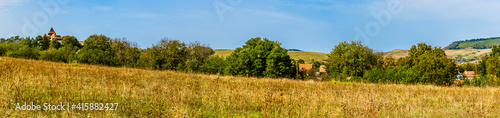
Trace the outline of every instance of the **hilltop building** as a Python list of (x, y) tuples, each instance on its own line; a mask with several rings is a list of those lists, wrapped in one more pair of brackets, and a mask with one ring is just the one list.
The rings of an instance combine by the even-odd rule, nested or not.
[[(59, 34), (58, 36), (52, 27), (51, 28), (48, 34), (48, 36), (52, 39), (50, 40), (54, 39), (58, 39), (56, 40), (61, 41), (62, 38)], [(47, 36), (47, 34), (44, 34), (44, 36)]]

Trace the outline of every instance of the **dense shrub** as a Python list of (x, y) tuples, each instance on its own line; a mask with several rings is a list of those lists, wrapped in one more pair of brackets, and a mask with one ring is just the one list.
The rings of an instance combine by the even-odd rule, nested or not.
[(424, 43), (420, 43), (417, 45), (413, 45), (409, 52), (409, 56), (402, 60), (400, 66), (410, 67), (414, 71), (420, 72), (424, 77), (423, 83), (430, 83), (438, 85), (451, 85), (453, 80), (457, 74), (457, 67), (455, 62), (451, 59), (447, 58), (445, 52), (441, 48), (437, 47), (433, 47)]
[(224, 68), (226, 67), (226, 63), (225, 63), (224, 59), (218, 56), (213, 56), (206, 60), (206, 61), (202, 66), (201, 64), (200, 70), (201, 72), (209, 74), (223, 74)]
[(362, 77), (365, 72), (370, 70), (378, 65), (377, 62), (377, 55), (374, 54), (372, 49), (369, 48), (358, 41), (353, 41), (349, 43), (345, 41), (337, 45), (333, 49), (328, 56), (327, 64), (326, 65), (326, 69), (329, 75), (336, 79), (341, 80), (346, 80), (347, 77)]
[(495, 86), (500, 85), (500, 45), (498, 46), (493, 46), (492, 51), (490, 54), (483, 57), (481, 59), (480, 63), (479, 63), (477, 68), (479, 72), (477, 73), (481, 74), (481, 78), (483, 81), (481, 85), (488, 85)]
[(38, 59), (39, 53), (41, 49), (40, 47), (31, 47), (24, 45), (10, 44), (10, 49), (6, 51), (4, 55), (10, 57), (20, 58), (31, 59)]
[(122, 39), (115, 39), (111, 41), (111, 45), (110, 52), (112, 52), (113, 58), (113, 62), (116, 62), (110, 65), (132, 67), (137, 67), (137, 61), (139, 60), (141, 53), (141, 52), (136, 43), (127, 41), (128, 40)]
[(183, 65), (184, 65), (187, 59), (189, 53), (185, 43), (181, 42), (177, 40), (171, 40), (164, 38), (160, 43), (149, 48), (142, 54), (140, 58), (141, 62), (140, 62), (145, 68), (163, 70), (179, 70), (184, 69)]
[(413, 71), (413, 69), (405, 67), (398, 67), (394, 68), (389, 68), (383, 69), (379, 68), (375, 68), (365, 73), (363, 80), (364, 82), (381, 83), (388, 83), (407, 84), (424, 83), (425, 78), (421, 74), (420, 72)]
[(58, 49), (54, 48), (49, 48), (48, 50), (42, 51), (41, 50), (39, 59), (42, 60), (58, 62), (71, 62), (72, 60), (76, 60), (73, 56), (75, 55), (76, 51), (71, 51), (73, 50), (66, 48), (68, 47), (63, 47)]
[(287, 52), (287, 50), (281, 47), (281, 43), (273, 41), (268, 40), (267, 38), (262, 38), (258, 37), (256, 38), (252, 38), (249, 40), (241, 47), (236, 48), (231, 55), (226, 58), (227, 68), (226, 66), (225, 73), (229, 75), (251, 76), (262, 77), (293, 77), (295, 73), (293, 73), (292, 62)]
[(114, 62), (115, 63), (111, 54), (109, 51), (96, 50), (92, 49), (88, 49), (86, 50), (82, 50), (77, 53), (76, 57), (78, 61), (78, 62), (83, 63), (99, 65), (108, 65), (113, 66)]

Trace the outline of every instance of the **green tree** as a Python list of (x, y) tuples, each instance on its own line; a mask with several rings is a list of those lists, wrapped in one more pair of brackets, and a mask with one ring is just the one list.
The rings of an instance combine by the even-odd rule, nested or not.
[(78, 47), (78, 49), (84, 48), (83, 47), (83, 45), (81, 45), (77, 38), (73, 36), (63, 36), (61, 39), (62, 44), (65, 46), (72, 47), (76, 47), (74, 46)]
[(111, 38), (107, 37), (103, 35), (99, 35), (95, 34), (88, 37), (84, 42), (84, 47), (80, 50), (76, 56), (79, 62), (83, 63), (94, 64), (105, 65), (114, 66), (118, 66), (116, 60), (114, 60), (114, 53), (111, 48)]
[(48, 50), (42, 51), (41, 50), (39, 59), (42, 60), (58, 62), (70, 62), (71, 58), (73, 57), (70, 57), (76, 53), (76, 51), (72, 51), (66, 47), (62, 47), (58, 49), (54, 48), (49, 48)]
[(47, 37), (45, 34), (42, 38), (42, 36), (37, 36), (36, 40), (37, 38), (37, 40), (40, 44), (42, 50), (46, 50), (49, 49), (50, 45), (50, 37)]
[(287, 53), (287, 50), (281, 47), (280, 48), (281, 43), (273, 41), (268, 40), (267, 38), (262, 38), (259, 37), (255, 38), (251, 38), (241, 47), (236, 48), (231, 55), (226, 58), (227, 66), (224, 73), (231, 75), (236, 75), (255, 76), (259, 77), (263, 76), (270, 77), (292, 77), (293, 71), (291, 60)]
[(224, 60), (224, 59), (218, 56), (213, 56), (206, 60), (206, 62), (199, 68), (201, 68), (200, 71), (209, 74), (223, 74), (224, 70), (225, 66), (226, 68), (226, 64)]
[(132, 67), (136, 67), (137, 61), (139, 60), (141, 53), (141, 52), (136, 43), (134, 42), (127, 41), (126, 39), (113, 39), (111, 42), (110, 52), (112, 53), (114, 61), (114, 64), (112, 65), (119, 66)]
[(455, 63), (452, 59), (447, 58), (445, 52), (441, 48), (437, 47), (433, 47), (424, 43), (420, 43), (417, 45), (413, 45), (409, 52), (409, 56), (402, 62), (400, 66), (405, 66), (411, 68), (415, 71), (422, 73), (425, 79), (423, 83), (433, 83), (437, 85), (451, 85), (453, 79), (457, 73), (457, 67)]
[(342, 80), (349, 76), (356, 77), (362, 77), (365, 72), (370, 70), (377, 65), (377, 56), (373, 52), (373, 50), (364, 45), (358, 41), (353, 41), (349, 43), (345, 41), (338, 44), (340, 45), (335, 46), (328, 56), (327, 62), (325, 66), (328, 73), (330, 75), (337, 79), (341, 79)]
[(266, 63), (266, 68), (264, 72), (263, 71), (264, 76), (269, 77), (293, 77), (293, 72), (292, 61), (290, 58), (286, 49), (280, 47), (281, 43), (275, 42), (278, 43), (271, 51), (271, 53), (267, 56)]
[(52, 39), (50, 42), (49, 48), (53, 48), (58, 49), (63, 45), (56, 39)]
[(299, 64), (305, 64), (305, 61), (302, 59), (300, 59), (296, 62)]
[(93, 49), (88, 49), (79, 51), (75, 58), (79, 61), (78, 62), (90, 64), (101, 65), (112, 65), (114, 62), (113, 58), (110, 52), (109, 51), (105, 51)]
[(186, 70), (192, 72), (198, 72), (200, 71), (200, 67), (209, 59), (209, 57), (215, 53), (208, 45), (201, 44), (200, 42), (193, 42), (188, 45), (188, 49), (189, 55), (185, 65), (186, 65)]
[(166, 38), (164, 38), (157, 45), (153, 45), (152, 47), (147, 49), (141, 56), (140, 62), (143, 67), (152, 69), (167, 70), (180, 70), (184, 68), (183, 65), (187, 59), (189, 53), (185, 43), (181, 42), (178, 40), (170, 40)]
[(106, 36), (101, 34), (102, 35), (99, 35), (95, 34), (90, 36), (84, 41), (84, 45), (83, 50), (93, 49), (95, 50), (99, 50), (103, 51), (110, 50), (111, 46), (111, 38), (107, 37)]

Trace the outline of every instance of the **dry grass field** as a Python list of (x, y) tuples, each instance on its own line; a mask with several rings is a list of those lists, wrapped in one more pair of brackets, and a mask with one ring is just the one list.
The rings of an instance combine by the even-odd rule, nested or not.
[(474, 63), (478, 63), (482, 56), (485, 55), (490, 54), (492, 50), (490, 49), (461, 49), (459, 50), (445, 50), (446, 53), (448, 57), (453, 59), (458, 56), (460, 55), (461, 56), (465, 59), (471, 59), (476, 58), (477, 60), (471, 62)]
[[(293, 59), (298, 60), (298, 59), (302, 59), (306, 62), (304, 63), (311, 63), (312, 59), (316, 60), (317, 61), (322, 61), (326, 62), (326, 59), (328, 59), (328, 53), (311, 52), (303, 51), (288, 51), (289, 56)], [(226, 57), (230, 55), (233, 51), (234, 50), (215, 50), (215, 54), (214, 55), (220, 56), (225, 58)]]
[[(145, 117), (500, 117), (500, 88), (488, 87), (484, 88), (468, 87), (441, 87), (430, 85), (405, 85), (332, 82), (301, 81), (286, 79), (252, 78), (196, 74), (167, 71), (159, 71), (124, 68), (119, 68), (78, 64), (70, 64), (0, 57), (0, 117)], [(120, 103), (117, 111), (23, 111), (15, 110), (15, 103), (34, 102), (34, 104), (67, 102), (72, 103)]]

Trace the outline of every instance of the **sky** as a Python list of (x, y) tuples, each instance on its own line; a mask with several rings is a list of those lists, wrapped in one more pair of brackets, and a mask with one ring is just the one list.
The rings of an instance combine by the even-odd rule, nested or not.
[(408, 49), (413, 45), (423, 42), (433, 46), (445, 47), (454, 41), (478, 38), (500, 37), (500, 1), (496, 0), (181, 0), (150, 0), (146, 1), (134, 0), (0, 0), (0, 37), (6, 38), (17, 35), (34, 37), (48, 32), (52, 26), (58, 35), (68, 35), (75, 36), (81, 41), (94, 34), (102, 34), (112, 38), (123, 38), (136, 43), (142, 48), (148, 48), (165, 38), (191, 42), (197, 41), (209, 45), (214, 49), (234, 49), (243, 45), (248, 39), (258, 37), (266, 38), (282, 43), (282, 47), (307, 51), (328, 53), (340, 42), (357, 40), (363, 43), (375, 51), (389, 51), (395, 49)]

